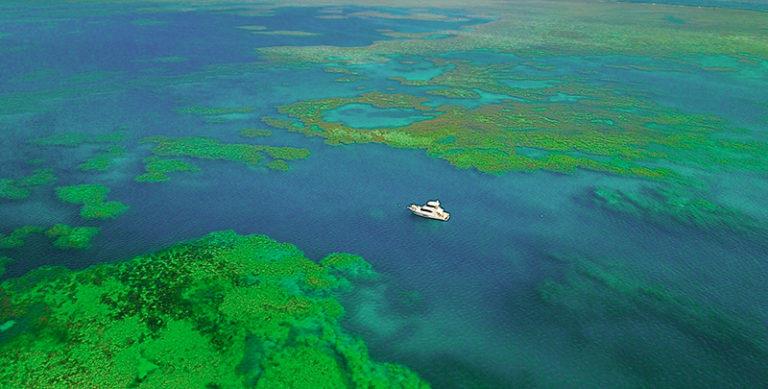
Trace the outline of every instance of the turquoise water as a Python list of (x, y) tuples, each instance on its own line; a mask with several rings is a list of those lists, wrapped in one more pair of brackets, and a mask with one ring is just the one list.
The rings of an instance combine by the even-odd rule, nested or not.
[(446, 98), (438, 96), (429, 96), (429, 101), (425, 103), (425, 105), (437, 107), (445, 104), (460, 105), (469, 108), (476, 108), (483, 105), (501, 103), (505, 101), (526, 101), (520, 98), (502, 94), (491, 93), (477, 89), (473, 91), (478, 94), (478, 98), (472, 99), (466, 99)]
[[(377, 19), (367, 22), (315, 18), (316, 8), (285, 8), (265, 17), (206, 11), (152, 13), (125, 6), (74, 6), (47, 10), (1, 6), (0, 72), (0, 177), (16, 177), (32, 171), (30, 160), (40, 158), (59, 175), (58, 185), (97, 181), (113, 188), (110, 196), (132, 207), (119, 219), (88, 223), (103, 228), (91, 249), (80, 252), (58, 252), (43, 238), (32, 238), (25, 248), (3, 253), (20, 259), (8, 267), (7, 277), (18, 276), (40, 265), (58, 264), (77, 268), (108, 260), (118, 260), (221, 229), (263, 234), (298, 245), (314, 260), (336, 250), (363, 254), (383, 276), (383, 281), (365, 286), (346, 302), (348, 328), (368, 341), (375, 359), (408, 364), (436, 387), (728, 387), (754, 387), (768, 381), (765, 352), (745, 350), (726, 318), (742, 318), (763, 337), (768, 319), (768, 264), (764, 243), (725, 229), (716, 233), (679, 225), (659, 225), (605, 211), (588, 200), (588, 189), (602, 185), (634, 190), (638, 181), (580, 170), (570, 176), (543, 172), (490, 175), (455, 168), (420, 151), (395, 149), (375, 144), (330, 146), (320, 140), (278, 129), (259, 142), (309, 148), (309, 159), (293, 162), (289, 173), (258, 169), (221, 161), (195, 161), (202, 173), (175, 175), (170, 182), (154, 185), (133, 183), (150, 148), (139, 139), (152, 135), (202, 135), (230, 142), (249, 142), (237, 132), (246, 127), (263, 127), (261, 116), (276, 114), (276, 106), (310, 98), (352, 96), (369, 91), (411, 92), (439, 102), (450, 102), (389, 79), (399, 76), (412, 80), (427, 80), (445, 71), (422, 59), (412, 64), (365, 65), (363, 79), (344, 84), (318, 66), (276, 66), (254, 54), (258, 46), (311, 44), (364, 45), (385, 38), (379, 29), (427, 33), (474, 23)], [(597, 84), (619, 84), (684, 111), (718, 114), (766, 139), (768, 106), (765, 69), (747, 73), (704, 73), (645, 57), (539, 57), (556, 68), (549, 73), (521, 69), (516, 88), (548, 88), (558, 77), (594, 71), (588, 81)], [(76, 166), (93, 153), (93, 147), (41, 148), (29, 143), (37, 137), (69, 131), (104, 133), (120, 127), (127, 131), (129, 152), (105, 173), (81, 173)], [(75, 206), (61, 204), (49, 188), (38, 188), (26, 202), (0, 201), (0, 232), (25, 224), (82, 223)], [(329, 112), (325, 119), (360, 128), (400, 126), (428, 118), (415, 111), (350, 104)], [(765, 180), (735, 174), (719, 178), (718, 197), (764, 222)], [(620, 278), (645, 286), (660, 285), (681, 298), (655, 300), (611, 289), (572, 269), (593, 264)], [(413, 218), (404, 207), (411, 202), (439, 197), (452, 216), (448, 224)], [(560, 305), (544, 304), (539, 291), (549, 280), (571, 286)], [(257, 35), (236, 26), (255, 25), (319, 33), (308, 37)], [(182, 113), (181, 107), (250, 107), (249, 113), (203, 116)], [(454, 55), (476, 63), (516, 61), (522, 57), (458, 52)], [(610, 67), (615, 64), (645, 65), (650, 62), (671, 68), (649, 71)], [(506, 100), (508, 96), (483, 93), (480, 99), (458, 103), (477, 105)], [(556, 94), (551, 101), (576, 101), (578, 96)], [(586, 262), (557, 260), (563, 253)]]
[(549, 101), (554, 102), (575, 102), (580, 100), (584, 98), (583, 96), (564, 94), (566, 93), (557, 93), (557, 94), (549, 98)]
[[(655, 3), (692, 6), (714, 7), (735, 8), (757, 10), (763, 11), (768, 10), (768, 5), (759, 0), (745, 0), (741, 1), (719, 0), (667, 0), (663, 1), (652, 1)], [(651, 2), (651, 0), (624, 0), (622, 1), (633, 3), (646, 3)]]
[(504, 82), (511, 87), (515, 88), (526, 89), (537, 89), (550, 87), (554, 84), (552, 81), (542, 80), (505, 80)]
[(368, 104), (347, 104), (340, 107), (327, 111), (324, 115), (324, 119), (331, 122), (340, 122), (354, 128), (378, 128), (399, 127), (407, 125), (432, 118), (432, 116), (420, 115), (419, 111), (411, 109), (385, 108), (380, 108), (374, 107)]

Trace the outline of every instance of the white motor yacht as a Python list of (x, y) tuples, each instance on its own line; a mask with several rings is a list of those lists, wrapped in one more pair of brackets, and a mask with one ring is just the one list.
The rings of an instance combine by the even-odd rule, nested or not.
[(427, 218), (443, 221), (448, 221), (450, 214), (441, 208), (439, 200), (435, 200), (433, 201), (429, 201), (424, 205), (420, 205), (412, 204), (407, 208), (415, 215)]

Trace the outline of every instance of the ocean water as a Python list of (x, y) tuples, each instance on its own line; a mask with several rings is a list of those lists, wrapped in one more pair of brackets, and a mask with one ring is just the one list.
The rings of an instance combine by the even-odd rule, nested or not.
[[(768, 260), (765, 243), (724, 229), (716, 232), (679, 225), (661, 225), (598, 208), (584, 196), (591, 187), (607, 185), (628, 190), (638, 186), (637, 180), (582, 171), (567, 175), (546, 172), (490, 174), (456, 168), (421, 151), (397, 149), (378, 144), (335, 145), (277, 128), (259, 143), (309, 148), (309, 159), (292, 162), (290, 172), (278, 172), (225, 161), (194, 161), (203, 171), (175, 175), (165, 184), (134, 183), (151, 146), (139, 142), (145, 135), (208, 136), (228, 142), (252, 142), (237, 135), (240, 128), (263, 127), (261, 116), (276, 114), (278, 105), (314, 98), (352, 96), (371, 91), (413, 93), (436, 105), (447, 100), (389, 79), (427, 80), (445, 71), (425, 60), (353, 67), (365, 77), (347, 84), (318, 66), (275, 66), (256, 55), (255, 47), (287, 45), (361, 46), (386, 38), (380, 30), (428, 33), (468, 26), (480, 20), (439, 22), (392, 19), (322, 19), (318, 8), (280, 8), (267, 15), (250, 16), (202, 10), (152, 13), (124, 5), (107, 6), (72, 5), (51, 8), (4, 6), (0, 34), (0, 117), (1, 177), (18, 177), (32, 170), (30, 159), (56, 170), (59, 185), (97, 181), (111, 187), (110, 198), (129, 204), (130, 210), (118, 219), (88, 223), (102, 228), (91, 249), (77, 252), (57, 251), (44, 239), (32, 238), (25, 247), (5, 253), (16, 259), (4, 277), (18, 276), (40, 265), (63, 265), (75, 268), (129, 257), (221, 229), (263, 234), (298, 245), (312, 259), (340, 250), (364, 255), (382, 275), (382, 280), (363, 286), (345, 302), (347, 328), (367, 341), (375, 359), (407, 364), (437, 387), (729, 387), (749, 387), (768, 382), (764, 350), (745, 351), (729, 322), (744, 320), (764, 338), (768, 320)], [(556, 67), (547, 77), (581, 74), (600, 85), (622, 84), (659, 103), (692, 113), (716, 114), (750, 131), (757, 140), (768, 138), (767, 69), (744, 73), (690, 73), (655, 58), (582, 56), (538, 58)], [(129, 151), (106, 173), (82, 173), (76, 166), (93, 153), (94, 147), (41, 148), (29, 142), (37, 137), (71, 131), (103, 133), (124, 128)], [(0, 231), (27, 224), (81, 223), (76, 206), (61, 203), (50, 188), (37, 188), (27, 201), (0, 203)], [(721, 198), (765, 223), (768, 218), (761, 204), (768, 187), (750, 175), (722, 177)], [(356, 105), (338, 108), (326, 118), (359, 127), (400, 126), (425, 118), (419, 113), (375, 109)], [(408, 204), (438, 197), (453, 217), (447, 224), (412, 217), (405, 208)], [(249, 107), (249, 112), (214, 116), (184, 114), (183, 107)], [(452, 54), (480, 64), (526, 60), (518, 56), (459, 52)], [(559, 305), (545, 304), (541, 291), (550, 281), (567, 286)], [(602, 269), (623, 286), (602, 285), (577, 270), (591, 267)], [(518, 73), (532, 80), (508, 81), (518, 88), (549, 87), (531, 68)], [(318, 33), (310, 36), (264, 35), (237, 26), (264, 26), (268, 29)], [(647, 299), (632, 288), (648, 291), (658, 285), (676, 297)], [(509, 97), (484, 93), (479, 101), (466, 101), (467, 106), (502, 101)], [(662, 70), (642, 71), (608, 65), (647, 65), (650, 61)], [(579, 97), (559, 93), (552, 101), (577, 101)], [(356, 11), (397, 11), (392, 9), (352, 8)]]

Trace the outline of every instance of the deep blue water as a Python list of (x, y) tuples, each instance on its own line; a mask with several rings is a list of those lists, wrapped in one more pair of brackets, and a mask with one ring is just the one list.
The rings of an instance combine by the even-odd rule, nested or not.
[[(381, 31), (392, 30), (403, 32), (428, 32), (445, 29), (453, 29), (480, 22), (480, 18), (463, 21), (421, 21), (414, 23), (399, 19), (323, 19), (318, 7), (276, 8), (270, 16), (242, 16), (231, 13), (204, 12), (196, 11), (138, 14), (120, 5), (108, 5), (115, 13), (82, 16), (62, 8), (60, 17), (49, 19), (42, 18), (36, 19), (34, 14), (7, 15), (0, 30), (13, 32), (3, 42), (4, 50), (20, 49), (24, 55), (8, 55), (0, 57), (0, 82), (8, 82), (16, 76), (39, 69), (52, 70), (59, 77), (90, 71), (109, 71), (142, 72), (152, 67), (146, 62), (165, 57), (182, 57), (184, 61), (167, 66), (175, 75), (209, 65), (254, 61), (257, 47), (304, 45), (364, 46), (386, 38)], [(310, 36), (265, 35), (234, 27), (262, 26), (269, 30), (301, 31), (316, 34)], [(352, 7), (347, 12), (364, 10)], [(47, 8), (40, 12), (52, 12)]]

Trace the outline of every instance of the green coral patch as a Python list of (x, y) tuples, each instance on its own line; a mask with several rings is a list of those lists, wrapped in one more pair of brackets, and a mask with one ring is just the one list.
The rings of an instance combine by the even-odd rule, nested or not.
[(81, 217), (88, 219), (110, 219), (118, 217), (127, 211), (129, 207), (123, 203), (116, 201), (101, 201), (103, 202), (87, 203), (83, 204), (80, 213)]
[(56, 248), (64, 250), (71, 249), (76, 249), (80, 250), (89, 248), (93, 239), (99, 232), (99, 228), (95, 227), (74, 227), (63, 224), (57, 224), (45, 231), (46, 236), (53, 239), (53, 244)]
[[(512, 171), (547, 170), (564, 173), (571, 172), (578, 168), (648, 178), (665, 178), (674, 176), (669, 169), (656, 167), (645, 163), (665, 156), (656, 150), (658, 146), (685, 147), (693, 144), (686, 140), (684, 144), (680, 136), (671, 138), (647, 128), (645, 133), (633, 130), (611, 130), (590, 121), (591, 115), (577, 115), (564, 104), (546, 103), (539, 104), (512, 102), (488, 105), (472, 109), (459, 106), (444, 106), (433, 108), (423, 105), (425, 99), (414, 96), (371, 93), (356, 97), (321, 99), (301, 102), (279, 107), (280, 112), (296, 120), (296, 122), (267, 119), (268, 124), (309, 135), (322, 137), (332, 144), (357, 143), (383, 143), (394, 147), (423, 149), (433, 156), (444, 159), (461, 168), (474, 168), (484, 172), (497, 173)], [(402, 126), (361, 130), (342, 123), (326, 121), (323, 113), (350, 104), (366, 104), (378, 108), (407, 108), (432, 114), (436, 117)], [(538, 148), (550, 152), (546, 157), (537, 159), (516, 153), (518, 147)], [(613, 115), (617, 121), (625, 116), (605, 111), (605, 115)], [(674, 121), (676, 117), (662, 117), (656, 119)]]
[(61, 200), (67, 203), (83, 205), (80, 212), (81, 217), (88, 219), (110, 219), (118, 217), (127, 211), (129, 207), (118, 201), (107, 201), (107, 196), (110, 191), (108, 187), (98, 184), (83, 184), (79, 185), (65, 186), (56, 188), (56, 193)]
[(22, 247), (25, 244), (26, 238), (33, 234), (42, 233), (44, 230), (44, 228), (36, 226), (23, 226), (18, 228), (17, 228), (10, 233), (6, 235), (0, 233), (0, 249), (10, 249)]
[(670, 221), (718, 232), (725, 228), (752, 236), (768, 242), (768, 229), (757, 220), (743, 213), (712, 202), (689, 191), (663, 187), (650, 187), (646, 186), (637, 191), (627, 191), (603, 187), (593, 188), (591, 199), (599, 206), (611, 211), (665, 225)]
[(156, 143), (152, 150), (155, 155), (162, 156), (186, 157), (213, 160), (222, 160), (239, 162), (252, 166), (258, 166), (268, 157), (272, 160), (280, 160), (287, 161), (305, 159), (310, 155), (309, 149), (292, 147), (244, 144), (223, 143), (213, 138), (201, 137), (182, 137), (178, 138), (160, 137), (145, 138), (145, 142)]
[(276, 159), (271, 161), (266, 165), (269, 169), (273, 170), (282, 171), (286, 171), (290, 170), (290, 166), (287, 162), (283, 160)]
[[(372, 361), (364, 343), (343, 330), (340, 323), (344, 311), (337, 299), (342, 275), (308, 259), (294, 246), (274, 241), (264, 236), (240, 236), (232, 232), (220, 232), (152, 254), (143, 255), (124, 262), (96, 266), (76, 271), (59, 268), (40, 268), (21, 278), (4, 281), (0, 288), (0, 323), (14, 323), (0, 341), (0, 381), (11, 387), (95, 386), (100, 387), (371, 387), (429, 387), (416, 374), (402, 366)], [(343, 264), (355, 261), (345, 260), (326, 260)]]
[[(0, 256), (0, 277), (4, 275), (6, 270), (7, 265), (13, 262), (11, 258), (3, 256)], [(3, 323), (5, 324), (0, 325), (0, 333), (2, 333), (13, 325), (13, 322), (10, 320)], [(8, 323), (11, 323), (10, 326), (7, 326)]]
[(135, 178), (135, 181), (140, 182), (162, 182), (170, 180), (169, 174), (180, 172), (195, 172), (200, 171), (198, 167), (191, 163), (180, 159), (167, 159), (156, 157), (144, 158), (145, 172)]
[(95, 227), (73, 227), (63, 224), (57, 224), (48, 229), (37, 226), (25, 226), (17, 228), (7, 235), (0, 234), (0, 249), (13, 249), (23, 247), (29, 235), (38, 234), (44, 234), (49, 238), (53, 240), (53, 245), (60, 249), (84, 249), (89, 248), (92, 240), (98, 233), (99, 229)]
[(104, 201), (110, 191), (108, 187), (100, 184), (82, 184), (80, 185), (64, 186), (56, 188), (56, 192), (60, 199), (66, 202), (76, 204), (98, 203)]
[[(441, 39), (431, 39), (427, 36), (410, 36), (411, 39), (393, 39), (379, 40), (367, 46), (341, 47), (333, 45), (311, 46), (281, 46), (259, 48), (258, 52), (273, 61), (304, 64), (309, 63), (328, 64), (363, 64), (391, 61), (399, 55), (433, 55), (441, 53), (480, 50), (497, 53), (551, 55), (556, 56), (588, 54), (593, 55), (613, 55), (648, 56), (679, 59), (690, 56), (711, 55), (727, 55), (740, 56), (746, 53), (764, 58), (768, 56), (768, 46), (760, 29), (768, 23), (768, 17), (763, 12), (707, 7), (696, 8), (673, 5), (654, 4), (654, 12), (648, 12), (648, 4), (639, 4), (590, 2), (580, 5), (578, 12), (557, 2), (533, 2), (505, 3), (504, 7), (493, 8), (493, 21), (470, 27), (461, 33), (448, 35)], [(686, 20), (686, 24), (671, 24), (667, 19), (658, 17), (662, 14)], [(628, 14), (636, 15), (630, 20), (626, 18)]]
[(0, 199), (17, 200), (27, 199), (31, 194), (31, 190), (36, 187), (50, 184), (56, 181), (56, 177), (52, 169), (43, 168), (45, 169), (36, 169), (31, 175), (17, 179), (12, 179), (6, 178), (0, 179)]
[(274, 159), (291, 160), (297, 160), (306, 159), (310, 154), (309, 149), (289, 147), (279, 146), (259, 146), (268, 156)]
[(320, 261), (322, 265), (332, 271), (343, 275), (348, 278), (355, 280), (368, 279), (374, 279), (377, 275), (370, 264), (363, 257), (347, 253), (331, 253)]
[[(330, 143), (382, 143), (394, 147), (423, 149), (431, 156), (444, 159), (460, 168), (471, 168), (490, 173), (539, 170), (567, 173), (582, 169), (656, 180), (678, 180), (693, 169), (716, 169), (720, 171), (743, 171), (760, 174), (768, 168), (768, 143), (755, 139), (745, 141), (743, 131), (719, 117), (686, 113), (660, 104), (648, 97), (629, 88), (590, 82), (588, 77), (558, 74), (539, 53), (526, 58), (526, 62), (516, 67), (517, 51), (502, 63), (477, 63), (444, 55), (467, 49), (467, 58), (481, 57), (489, 51), (505, 57), (511, 48), (494, 43), (511, 40), (506, 29), (518, 28), (500, 21), (473, 27), (483, 31), (490, 29), (489, 35), (468, 34), (438, 41), (422, 39), (382, 41), (366, 47), (336, 49), (327, 47), (284, 47), (259, 49), (267, 55), (282, 53), (300, 62), (315, 62), (327, 67), (343, 66), (344, 62), (370, 66), (407, 56), (419, 56), (444, 72), (428, 79), (418, 80), (396, 77), (389, 78), (409, 87), (416, 87), (426, 94), (471, 101), (454, 101), (450, 105), (429, 107), (424, 100), (416, 96), (372, 93), (354, 97), (334, 97), (301, 101), (280, 107), (279, 111), (295, 120), (263, 119), (267, 124), (326, 139)], [(385, 123), (375, 123), (366, 131), (344, 122), (329, 120), (328, 115), (345, 106), (367, 104), (380, 109), (414, 109), (434, 118), (398, 127)], [(543, 150), (543, 157), (539, 158), (516, 153), (521, 148)], [(520, 68), (535, 68), (542, 76), (532, 77)], [(449, 145), (438, 141), (448, 136), (456, 137)], [(592, 12), (614, 14), (597, 5)], [(717, 16), (701, 12), (697, 16), (708, 20)], [(517, 19), (516, 15), (504, 13), (501, 18)], [(697, 50), (708, 45), (691, 45)], [(556, 34), (557, 40), (570, 38)], [(564, 15), (570, 21), (573, 15)]]
[(21, 179), (17, 180), (17, 184), (22, 187), (33, 187), (51, 184), (56, 181), (56, 177), (52, 169), (36, 169), (32, 174)]
[(125, 148), (120, 146), (114, 146), (105, 151), (93, 156), (79, 165), (79, 169), (83, 171), (96, 171), (103, 172), (109, 170), (113, 165), (115, 160), (125, 154)]
[(0, 198), (12, 200), (19, 200), (24, 199), (30, 196), (31, 192), (29, 189), (18, 186), (15, 180), (9, 179), (0, 179)]

